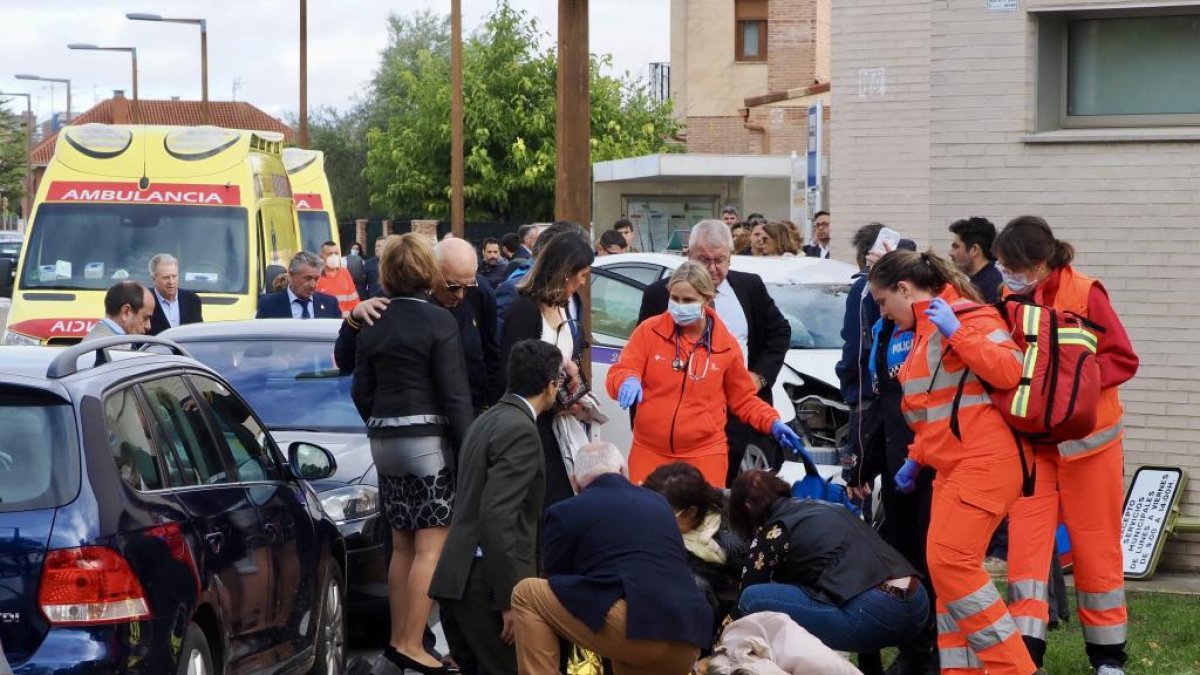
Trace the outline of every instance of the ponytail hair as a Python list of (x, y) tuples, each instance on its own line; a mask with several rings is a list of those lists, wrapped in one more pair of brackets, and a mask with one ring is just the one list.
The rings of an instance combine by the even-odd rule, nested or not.
[(896, 250), (884, 255), (870, 270), (869, 279), (872, 284), (879, 287), (894, 289), (902, 280), (919, 289), (927, 291), (936, 295), (947, 285), (953, 286), (960, 296), (978, 302), (984, 301), (967, 276), (957, 269), (954, 265), (931, 250), (919, 253), (914, 251)]
[(1070, 243), (1056, 239), (1048, 223), (1042, 217), (1027, 215), (1012, 219), (997, 236), (992, 249), (994, 254), (1003, 260), (1006, 266), (1012, 269), (1023, 270), (1033, 269), (1043, 262), (1054, 271), (1070, 265), (1074, 257), (1074, 248)]

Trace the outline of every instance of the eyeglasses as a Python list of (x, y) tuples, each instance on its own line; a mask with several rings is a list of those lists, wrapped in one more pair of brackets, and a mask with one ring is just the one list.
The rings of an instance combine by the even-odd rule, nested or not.
[(451, 293), (465, 292), (469, 288), (474, 288), (478, 287), (478, 281), (474, 281), (468, 284), (448, 283), (446, 285), (446, 290)]
[(711, 258), (702, 256), (698, 256), (692, 259), (693, 261), (707, 268), (716, 267), (723, 267), (729, 264), (731, 260), (729, 256), (724, 256), (716, 258)]

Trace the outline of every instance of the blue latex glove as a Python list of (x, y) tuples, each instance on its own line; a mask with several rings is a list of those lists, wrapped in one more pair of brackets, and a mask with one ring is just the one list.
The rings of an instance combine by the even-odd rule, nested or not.
[(634, 376), (630, 376), (620, 386), (617, 397), (619, 406), (623, 409), (627, 409), (635, 403), (639, 403), (643, 401), (643, 390), (639, 379)]
[(921, 465), (911, 459), (906, 459), (905, 463), (895, 474), (894, 481), (896, 488), (901, 492), (907, 494), (912, 492), (915, 488), (915, 480), (921, 469)]
[(961, 327), (961, 323), (950, 306), (941, 298), (934, 298), (924, 313), (938, 329), (942, 335), (948, 338), (953, 336), (956, 331)]
[(801, 442), (797, 433), (778, 418), (772, 424), (770, 431), (775, 440), (781, 445), (789, 448), (801, 454), (806, 454)]

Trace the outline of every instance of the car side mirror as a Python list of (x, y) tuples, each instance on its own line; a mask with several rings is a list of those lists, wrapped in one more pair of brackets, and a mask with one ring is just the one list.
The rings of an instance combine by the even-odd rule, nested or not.
[(329, 450), (321, 446), (302, 441), (294, 441), (288, 447), (288, 460), (293, 477), (305, 480), (318, 480), (328, 478), (337, 471), (337, 463), (335, 457)]

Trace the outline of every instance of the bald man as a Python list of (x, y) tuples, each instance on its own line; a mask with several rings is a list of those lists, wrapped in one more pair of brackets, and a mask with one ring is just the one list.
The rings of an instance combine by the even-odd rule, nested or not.
[(496, 301), (493, 289), (483, 276), (479, 274), (477, 252), (469, 241), (459, 238), (448, 238), (438, 243), (435, 248), (442, 279), (435, 285), (434, 296), (436, 301), (451, 312), (458, 321), (469, 373), (473, 402), (477, 411), (483, 410), (497, 401), (503, 392), (498, 390), (501, 383), (499, 345), (495, 330), (496, 320)]

